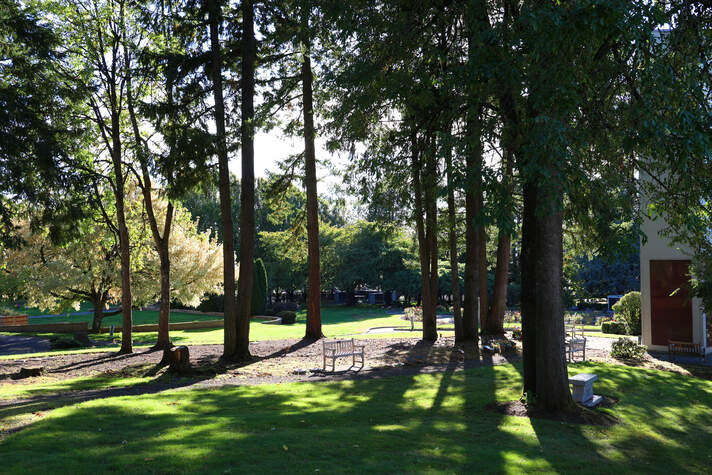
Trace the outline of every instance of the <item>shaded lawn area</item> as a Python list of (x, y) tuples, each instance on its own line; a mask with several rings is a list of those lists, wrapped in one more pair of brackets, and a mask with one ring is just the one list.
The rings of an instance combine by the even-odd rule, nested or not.
[[(362, 335), (370, 328), (384, 326), (399, 326), (410, 329), (410, 322), (401, 319), (401, 315), (389, 314), (384, 308), (365, 306), (355, 307), (322, 307), (323, 334), (330, 339), (349, 336), (375, 338), (393, 337), (394, 333)], [(305, 335), (306, 321), (306, 311), (302, 310), (297, 313), (297, 323), (289, 325), (280, 325), (266, 324), (253, 320), (250, 325), (250, 341), (256, 341), (301, 338)], [(174, 330), (170, 333), (173, 344), (180, 345), (222, 344), (224, 340), (224, 328), (209, 329)], [(133, 344), (139, 347), (151, 346), (156, 342), (157, 332), (141, 332), (133, 334)], [(158, 311), (134, 311), (134, 324), (147, 323), (158, 323)], [(171, 321), (216, 320), (220, 317), (171, 312)], [(416, 321), (415, 332), (398, 332), (396, 336), (418, 338), (422, 337), (422, 324)], [(90, 338), (99, 342), (107, 342), (111, 340), (108, 333), (91, 334)], [(39, 333), (26, 335), (52, 339), (61, 334)], [(453, 335), (453, 330), (438, 330), (443, 336)], [(110, 318), (116, 320), (115, 324), (120, 322), (121, 314)], [(115, 337), (117, 342), (120, 342), (120, 333), (116, 332)], [(13, 359), (24, 355), (11, 355)], [(452, 329), (452, 324), (443, 327)], [(105, 347), (100, 351), (106, 351)]]
[(465, 371), (331, 383), (307, 383), (177, 391), (98, 400), (59, 408), (0, 444), (4, 473), (84, 473), (96, 471), (144, 473), (161, 472), (243, 472), (258, 473), (289, 470), (298, 473), (431, 472), (536, 472), (647, 473), (709, 472), (712, 468), (708, 442), (712, 436), (712, 382), (659, 371), (636, 369), (624, 366), (586, 363), (571, 366), (571, 373), (584, 371), (599, 374), (596, 391), (621, 400), (609, 411), (623, 422), (606, 428), (506, 416), (483, 409), (489, 402), (518, 399), (521, 389), (520, 366), (508, 365), (484, 367)]

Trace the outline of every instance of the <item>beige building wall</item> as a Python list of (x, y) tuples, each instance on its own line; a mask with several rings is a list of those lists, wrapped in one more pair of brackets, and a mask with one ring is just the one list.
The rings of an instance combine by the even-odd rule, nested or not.
[[(647, 237), (647, 243), (641, 239), (640, 254), (641, 317), (642, 343), (652, 350), (666, 351), (667, 347), (652, 344), (651, 318), (650, 275), (650, 260), (690, 260), (691, 256), (688, 250), (680, 247), (673, 247), (667, 239), (659, 234), (665, 227), (664, 221), (660, 218), (653, 220), (646, 216), (643, 221), (641, 229)], [(701, 299), (692, 298), (692, 318), (693, 342), (705, 345), (705, 324), (703, 316)], [(647, 203), (643, 203), (643, 209), (647, 209)], [(707, 348), (707, 353), (711, 352), (712, 348)]]

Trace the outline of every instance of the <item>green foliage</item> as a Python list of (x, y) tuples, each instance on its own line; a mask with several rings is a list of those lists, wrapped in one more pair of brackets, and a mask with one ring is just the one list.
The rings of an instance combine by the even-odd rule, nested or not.
[(602, 333), (626, 335), (626, 326), (624, 322), (612, 321), (603, 322), (601, 327)]
[(643, 345), (639, 345), (630, 339), (624, 338), (620, 338), (611, 344), (611, 356), (618, 359), (642, 359), (646, 355), (647, 347)]
[(292, 324), (296, 323), (296, 312), (292, 311), (284, 310), (276, 314), (276, 316), (281, 318), (282, 320), (282, 324)]
[(641, 297), (640, 292), (634, 291), (626, 294), (612, 307), (616, 315), (620, 317), (625, 325), (627, 334), (632, 335), (641, 335)]
[(268, 281), (265, 267), (261, 258), (256, 258), (253, 270), (253, 290), (251, 302), (251, 307), (252, 315), (264, 315), (267, 302), (267, 297)]

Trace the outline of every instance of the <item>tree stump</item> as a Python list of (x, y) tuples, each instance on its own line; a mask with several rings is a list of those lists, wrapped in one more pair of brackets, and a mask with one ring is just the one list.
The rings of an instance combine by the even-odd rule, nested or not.
[(189, 372), (191, 368), (189, 357), (189, 349), (185, 346), (179, 346), (168, 349), (164, 354), (164, 357), (168, 355), (169, 370), (174, 372), (183, 373)]
[(13, 379), (25, 379), (25, 378), (41, 376), (44, 372), (44, 367), (38, 367), (34, 368), (21, 368), (19, 372), (13, 375)]

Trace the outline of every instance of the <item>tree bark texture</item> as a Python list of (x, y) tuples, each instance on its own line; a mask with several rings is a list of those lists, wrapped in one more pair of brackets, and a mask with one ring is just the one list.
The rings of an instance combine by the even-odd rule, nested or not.
[(539, 187), (539, 195), (537, 199), (540, 208), (536, 218), (536, 305), (537, 324), (536, 337), (536, 399), (539, 406), (550, 412), (564, 412), (574, 407), (568, 382), (568, 375), (563, 346), (564, 331), (562, 287), (562, 264), (563, 260), (562, 239), (562, 224), (561, 197), (556, 184), (550, 184), (546, 187), (547, 193), (542, 193), (543, 187)]
[(234, 232), (231, 209), (230, 185), (225, 125), (225, 112), (222, 81), (222, 55), (219, 34), (219, 25), (221, 21), (221, 8), (217, 0), (208, 0), (208, 7), (211, 49), (211, 77), (213, 85), (214, 112), (216, 127), (216, 146), (218, 157), (218, 184), (220, 200), (221, 219), (223, 228), (223, 264), (224, 286), (224, 348), (223, 357), (232, 358), (236, 355), (237, 347), (237, 324), (235, 304), (235, 273)]
[(446, 170), (448, 190), (448, 195), (447, 199), (448, 207), (448, 232), (450, 255), (451, 276), (453, 315), (455, 334), (455, 340), (459, 342), (465, 340), (463, 329), (460, 288), (459, 283), (456, 223), (455, 197), (452, 170), (452, 160), (451, 151), (448, 150), (446, 156)]
[(251, 303), (253, 279), (255, 232), (255, 209), (254, 144), (255, 119), (254, 104), (256, 49), (256, 42), (254, 30), (254, 4), (252, 0), (244, 0), (241, 5), (243, 26), (242, 51), (241, 106), (241, 157), (242, 163), (240, 239), (240, 270), (238, 300), (238, 322), (236, 358), (242, 360), (250, 357), (249, 346), (249, 329), (251, 314)]
[(437, 264), (433, 270), (432, 264), (433, 260), (432, 252), (433, 248), (433, 240), (435, 240), (435, 262), (437, 263), (437, 234), (433, 235), (433, 221), (431, 200), (435, 198), (435, 190), (428, 190), (421, 177), (423, 171), (422, 154), (416, 137), (414, 136), (411, 143), (412, 151), (412, 174), (415, 202), (415, 217), (419, 251), (419, 257), (421, 272), (422, 302), (423, 334), (423, 341), (433, 341), (437, 339), (436, 319), (437, 291), (432, 286), (433, 280), (431, 274), (435, 270), (435, 281), (437, 285)]
[(511, 238), (508, 232), (500, 231), (498, 236), (497, 257), (492, 303), (486, 321), (486, 333), (494, 335), (499, 335), (504, 333), (504, 329), (503, 325), (506, 306), (507, 288), (509, 276), (509, 266), (511, 243)]
[(536, 215), (537, 187), (535, 183), (530, 182), (523, 185), (523, 213), (522, 228), (521, 275), (521, 309), (522, 331), (524, 393), (536, 393), (537, 372), (536, 355), (537, 310), (536, 273)]
[[(320, 259), (317, 182), (314, 138), (315, 134), (313, 111), (313, 95), (312, 84), (313, 80), (310, 53), (310, 39), (303, 40), (304, 56), (302, 67), (304, 133), (305, 149), (304, 153), (305, 167), (305, 183), (306, 195), (308, 252), (307, 259), (308, 266), (307, 315), (305, 338), (312, 339), (318, 339), (323, 337), (321, 320), (320, 297)], [(306, 27), (308, 31), (308, 18)]]
[(468, 341), (478, 340), (478, 299), (480, 286), (479, 282), (480, 278), (479, 267), (481, 242), (477, 224), (480, 212), (478, 204), (478, 197), (481, 179), (482, 156), (480, 143), (479, 130), (475, 120), (470, 118), (468, 122), (467, 130), (469, 142), (466, 155), (467, 180), (465, 194), (466, 222), (465, 231), (466, 248), (464, 284), (463, 325), (463, 338)]

